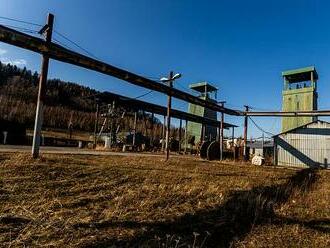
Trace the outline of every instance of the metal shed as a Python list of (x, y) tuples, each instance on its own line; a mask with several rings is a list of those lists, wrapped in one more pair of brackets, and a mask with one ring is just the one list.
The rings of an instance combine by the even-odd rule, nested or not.
[(310, 167), (321, 167), (329, 169), (330, 149), (330, 123), (328, 122), (318, 120), (304, 125), (279, 134), (274, 137), (274, 165), (297, 167), (303, 168)]

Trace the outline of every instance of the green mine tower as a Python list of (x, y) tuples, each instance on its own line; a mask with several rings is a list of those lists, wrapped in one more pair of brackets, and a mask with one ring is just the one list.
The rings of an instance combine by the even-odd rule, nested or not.
[[(217, 133), (217, 129), (218, 128), (206, 125), (204, 127), (201, 123), (188, 122), (187, 133), (190, 137), (195, 136), (195, 143), (200, 142), (198, 141), (203, 141), (203, 136), (205, 140), (215, 140)], [(199, 82), (201, 83), (196, 83), (189, 85), (190, 89), (199, 92), (199, 97), (204, 100), (216, 102), (217, 94), (217, 88), (206, 82)], [(216, 111), (211, 110), (201, 106), (189, 103), (188, 109), (189, 113), (200, 116), (215, 120), (217, 120), (217, 115)]]
[[(283, 98), (282, 107), (282, 111), (308, 111), (317, 110), (317, 85), (318, 75), (314, 66), (303, 68), (281, 72), (284, 80), (284, 89), (282, 93)], [(316, 117), (282, 117), (282, 132), (293, 129), (297, 127), (308, 123), (313, 121), (317, 119)]]

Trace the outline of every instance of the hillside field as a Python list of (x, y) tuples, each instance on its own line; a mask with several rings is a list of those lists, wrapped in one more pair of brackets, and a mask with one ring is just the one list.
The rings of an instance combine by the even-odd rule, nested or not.
[(132, 156), (49, 155), (43, 155), (39, 160), (33, 160), (25, 153), (9, 154), (2, 153), (0, 157), (0, 246), (7, 247), (330, 247), (330, 171), (306, 169), (302, 170), (268, 167), (259, 167), (243, 164), (208, 162), (192, 157), (172, 158), (166, 163), (162, 157)]

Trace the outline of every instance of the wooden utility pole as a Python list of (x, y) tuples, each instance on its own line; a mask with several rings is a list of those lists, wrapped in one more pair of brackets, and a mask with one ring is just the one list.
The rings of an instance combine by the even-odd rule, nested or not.
[(134, 128), (133, 139), (132, 144), (133, 142), (133, 149), (135, 149), (136, 141), (136, 136), (137, 122), (137, 112), (135, 112), (134, 117)]
[[(170, 94), (168, 94), (167, 114), (167, 118), (166, 133), (166, 160), (170, 159), (169, 158), (169, 154), (170, 150), (169, 144), (171, 119), (171, 106), (172, 98)], [(169, 75), (168, 86), (171, 88), (173, 88), (173, 71), (171, 71)]]
[(232, 130), (232, 143), (234, 146), (234, 136), (235, 132), (235, 128), (233, 125)]
[(188, 126), (188, 122), (189, 121), (185, 120), (185, 146), (184, 151), (185, 155), (187, 151), (188, 139), (187, 141), (188, 137), (188, 131), (187, 133)]
[(166, 121), (166, 116), (164, 115), (163, 123), (162, 128), (162, 138), (161, 149), (163, 153), (165, 150), (165, 139), (164, 141), (165, 137), (165, 133)]
[(262, 155), (264, 158), (264, 132), (262, 132)]
[[(243, 146), (244, 150), (243, 151), (244, 161), (247, 161), (248, 160), (247, 147), (247, 139), (248, 123), (248, 117), (249, 116), (245, 115), (244, 120), (244, 148)], [(245, 105), (244, 108), (245, 106), (245, 111), (248, 112), (249, 110), (249, 106)]]
[[(32, 150), (32, 154), (33, 158), (39, 158), (40, 140), (41, 132), (43, 117), (43, 105), (45, 97), (48, 72), (49, 60), (49, 56), (46, 54), (42, 54), (42, 60), (41, 71), (39, 81), (38, 97), (37, 102), (36, 114), (34, 130), (33, 139)], [(47, 46), (51, 43), (53, 27), (54, 17), (53, 15), (49, 13), (47, 19), (47, 24), (41, 29), (39, 33), (45, 34), (45, 39)]]
[(234, 139), (235, 135), (234, 137), (235, 133), (235, 128), (233, 125), (232, 130), (232, 143), (233, 157), (235, 161), (236, 159), (236, 151)]
[[(221, 114), (220, 127), (220, 154), (219, 158), (221, 162), (223, 159), (223, 150), (224, 134), (224, 114), (223, 112), (219, 113)], [(224, 107), (224, 105), (225, 101), (221, 101), (223, 102), (220, 102), (220, 106), (223, 107)]]
[(95, 118), (94, 127), (94, 148), (96, 148), (97, 142), (97, 134), (99, 114), (99, 105), (98, 100), (99, 99), (95, 98), (96, 106)]
[(150, 142), (150, 146), (153, 147), (154, 143), (154, 114), (152, 111), (151, 120), (151, 127)]
[(182, 119), (180, 119), (179, 126), (179, 154), (181, 152), (181, 148), (182, 134)]

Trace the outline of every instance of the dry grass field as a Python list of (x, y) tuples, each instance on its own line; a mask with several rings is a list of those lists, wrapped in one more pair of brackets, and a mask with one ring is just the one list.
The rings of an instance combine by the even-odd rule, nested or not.
[(301, 170), (267, 167), (258, 167), (240, 164), (222, 164), (215, 162), (207, 162), (192, 158), (173, 158), (166, 163), (159, 157), (143, 157), (63, 155), (44, 155), (41, 159), (34, 161), (26, 154), (1, 154), (0, 159), (0, 245), (4, 247), (330, 247), (330, 171)]

